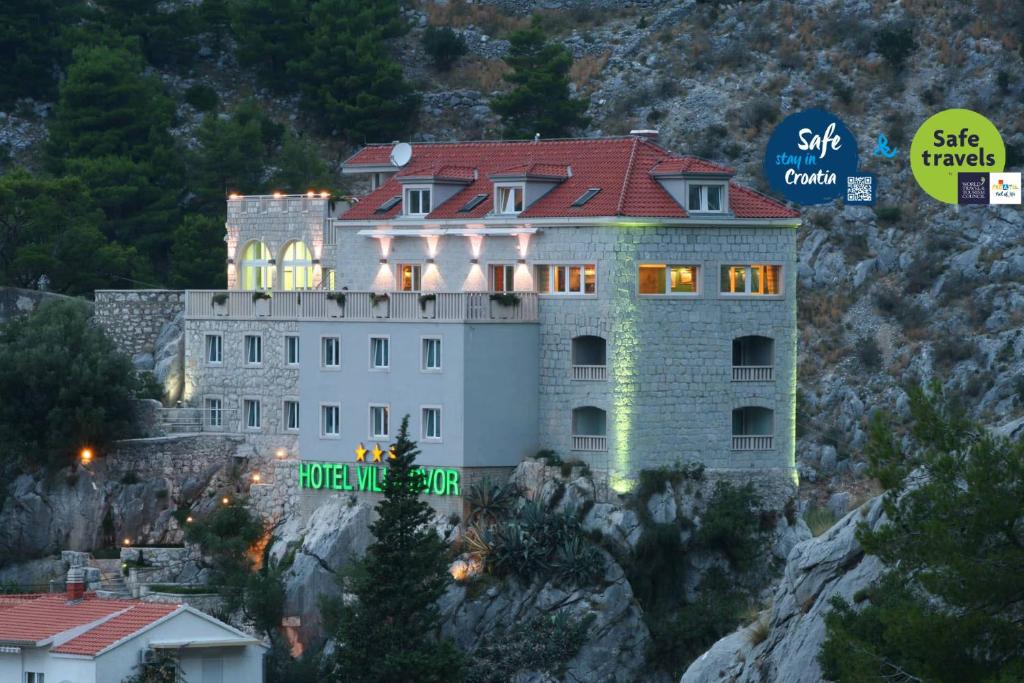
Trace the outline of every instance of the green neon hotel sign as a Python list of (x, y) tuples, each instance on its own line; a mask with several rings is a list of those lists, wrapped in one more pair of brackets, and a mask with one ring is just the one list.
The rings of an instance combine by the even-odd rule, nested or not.
[[(382, 493), (387, 468), (370, 465), (355, 465), (348, 463), (300, 462), (298, 469), (298, 482), (301, 489)], [(446, 496), (460, 496), (460, 471), (453, 468), (418, 468), (421, 475), (423, 486), (422, 492), (429, 495)]]

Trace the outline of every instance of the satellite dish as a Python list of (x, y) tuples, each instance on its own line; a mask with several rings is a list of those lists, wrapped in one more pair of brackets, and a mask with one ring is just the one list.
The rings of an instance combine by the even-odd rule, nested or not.
[(410, 161), (412, 154), (412, 147), (408, 143), (400, 142), (393, 146), (390, 156), (390, 161), (392, 165), (399, 167), (403, 167)]

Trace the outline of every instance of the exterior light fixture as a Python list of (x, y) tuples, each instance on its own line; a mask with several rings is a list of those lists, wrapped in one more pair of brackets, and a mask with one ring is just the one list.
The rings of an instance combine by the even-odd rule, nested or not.
[(280, 459), (286, 458), (287, 454), (287, 453), (284, 448), (278, 448), (276, 452), (275, 451), (275, 456)]
[(229, 199), (232, 200), (238, 199), (239, 197), (240, 196), (236, 193), (230, 193), (229, 195)]
[(379, 259), (379, 263), (382, 264), (386, 264), (388, 263), (388, 259), (386, 257), (382, 257)]
[(233, 265), (234, 263), (234, 259), (232, 258), (227, 258), (226, 261), (228, 265)]
[(325, 199), (329, 197), (329, 192), (325, 191), (321, 191), (320, 196), (323, 199)]
[(433, 264), (435, 263), (435, 259), (431, 257), (426, 259), (426, 264)]
[(254, 472), (256, 473), (253, 473), (251, 478), (252, 478), (253, 483), (257, 483), (257, 484), (261, 482), (261, 474), (258, 472)]
[(524, 258), (520, 258), (516, 260), (518, 264), (526, 264), (526, 259)]
[(477, 258), (471, 258), (470, 261), (471, 264), (477, 264), (479, 263), (479, 259)]
[(308, 192), (307, 190), (307, 197), (312, 198), (316, 195), (315, 194), (313, 190), (309, 190)]
[(127, 537), (123, 539), (123, 545), (126, 546), (130, 546), (131, 544), (131, 540)]
[(93, 451), (89, 448), (83, 448), (80, 452), (80, 458), (83, 465), (87, 465), (90, 464), (94, 456)]
[(195, 520), (194, 519), (190, 514), (189, 516), (187, 516), (185, 521), (190, 524), (191, 523)]
[(319, 258), (315, 258), (312, 260), (312, 264), (315, 265), (320, 265), (321, 261)]
[(274, 258), (270, 258), (267, 263), (271, 266), (275, 266), (276, 264), (276, 259)]
[(228, 505), (230, 501), (230, 499), (226, 496), (222, 498), (221, 501), (223, 505)]
[(275, 199), (279, 199), (283, 196), (281, 192), (274, 192), (273, 195)]

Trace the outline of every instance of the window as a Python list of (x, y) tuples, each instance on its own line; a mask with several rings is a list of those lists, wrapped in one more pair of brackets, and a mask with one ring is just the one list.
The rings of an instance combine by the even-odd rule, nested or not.
[(292, 400), (286, 400), (284, 403), (284, 422), (286, 431), (298, 431), (300, 427), (299, 409), (299, 405), (298, 401)]
[(244, 339), (245, 355), (245, 362), (249, 365), (258, 365), (262, 363), (262, 337), (258, 335), (245, 335)]
[(401, 200), (401, 196), (393, 196), (382, 203), (375, 211), (375, 213), (385, 213), (389, 211), (397, 205)]
[(510, 292), (514, 291), (514, 276), (515, 266), (510, 264), (493, 264), (489, 266), (489, 287), (491, 292)]
[(591, 200), (594, 196), (600, 192), (600, 188), (591, 188), (587, 190), (577, 199), (570, 205), (573, 207), (581, 207)]
[(336, 337), (323, 337), (321, 340), (321, 368), (334, 369), (340, 368), (340, 338)]
[(294, 335), (285, 335), (285, 363), (288, 365), (297, 365), (300, 363), (299, 348), (299, 337)]
[(425, 371), (437, 371), (441, 370), (441, 338), (422, 338), (422, 363), (421, 368)]
[(332, 268), (324, 268), (322, 277), (321, 288), (331, 291), (334, 291), (336, 287), (336, 271)]
[(206, 343), (206, 359), (208, 364), (222, 364), (223, 339), (221, 335), (217, 334), (212, 335), (206, 335), (205, 339)]
[(398, 264), (396, 267), (396, 273), (400, 291), (419, 291), (421, 284), (421, 274), (422, 268), (420, 264)]
[(441, 409), (438, 407), (426, 407), (422, 409), (422, 438), (425, 440), (432, 440), (437, 441), (441, 440)]
[(593, 263), (584, 265), (536, 265), (536, 275), (537, 291), (542, 293), (562, 295), (580, 295), (596, 293), (596, 267)]
[(523, 190), (522, 186), (498, 186), (496, 197), (496, 213), (501, 214), (519, 214), (523, 209)]
[(774, 414), (772, 410), (763, 407), (748, 406), (732, 410), (732, 450), (771, 450), (773, 446)]
[(242, 282), (242, 289), (251, 290), (264, 290), (271, 288), (270, 275), (270, 262), (273, 258), (269, 249), (263, 242), (256, 241), (250, 243), (243, 249), (241, 262)]
[(245, 423), (246, 429), (257, 430), (261, 428), (261, 401), (247, 398), (244, 402)]
[(462, 213), (466, 213), (471, 211), (484, 201), (489, 195), (485, 193), (475, 195), (464, 204), (458, 211)]
[(297, 290), (310, 289), (313, 285), (314, 268), (312, 261), (312, 254), (306, 245), (299, 240), (288, 244), (284, 251), (282, 261), (282, 275), (280, 285), (284, 290)]
[(219, 398), (206, 398), (204, 402), (204, 412), (206, 420), (206, 424), (211, 427), (223, 427), (223, 411), (222, 400)]
[(725, 185), (721, 183), (713, 184), (700, 184), (690, 183), (688, 187), (688, 198), (687, 209), (692, 212), (724, 212), (724, 205)]
[(321, 405), (320, 428), (320, 435), (324, 438), (340, 437), (340, 406), (336, 404), (325, 404)]
[(417, 215), (421, 216), (429, 213), (431, 209), (431, 193), (430, 189), (410, 189), (406, 191), (406, 209), (405, 213), (408, 215)]
[(698, 294), (698, 282), (699, 266), (688, 265), (641, 264), (638, 268), (638, 292), (642, 295), (677, 294)]
[(781, 265), (756, 264), (754, 265), (722, 265), (721, 270), (720, 291), (724, 294), (777, 295), (781, 293)]
[(591, 406), (587, 406), (573, 409), (571, 424), (572, 433), (571, 444), (571, 449), (577, 451), (607, 451), (607, 438), (606, 433), (607, 419), (606, 410)]
[(389, 369), (389, 337), (371, 337), (370, 341), (371, 351), (371, 369)]
[(25, 683), (45, 683), (45, 674), (37, 672), (25, 672)]
[(385, 405), (370, 405), (370, 438), (387, 438), (389, 435), (389, 407)]

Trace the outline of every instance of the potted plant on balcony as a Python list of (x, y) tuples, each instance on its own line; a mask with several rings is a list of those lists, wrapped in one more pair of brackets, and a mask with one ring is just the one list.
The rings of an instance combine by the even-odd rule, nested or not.
[(427, 319), (432, 319), (436, 317), (436, 294), (432, 293), (419, 295), (419, 303), (421, 310), (421, 317)]
[(343, 318), (345, 309), (346, 296), (345, 292), (331, 291), (326, 294), (326, 299), (330, 302), (327, 306), (328, 316), (334, 318)]
[(211, 305), (216, 316), (228, 316), (228, 302), (229, 296), (228, 292), (219, 292), (211, 296)]
[(270, 310), (271, 294), (264, 291), (255, 291), (252, 296), (256, 315), (262, 317), (268, 317), (270, 314)]
[(513, 309), (519, 306), (521, 300), (519, 295), (514, 292), (499, 292), (490, 295), (490, 310), (492, 319), (509, 319), (513, 317)]
[(387, 293), (370, 293), (373, 316), (377, 318), (385, 318), (389, 317), (389, 308), (390, 298)]

